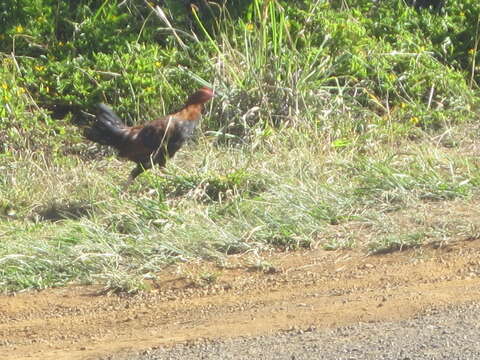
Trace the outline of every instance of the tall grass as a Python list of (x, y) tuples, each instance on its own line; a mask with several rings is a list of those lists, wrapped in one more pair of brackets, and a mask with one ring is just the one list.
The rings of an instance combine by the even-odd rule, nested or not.
[[(328, 249), (344, 247), (345, 242), (360, 249), (379, 252), (389, 244), (395, 244), (398, 234), (402, 233), (401, 217), (388, 220), (398, 224), (385, 227), (385, 216), (413, 209), (421, 203), (460, 200), (466, 202), (475, 194), (478, 181), (478, 162), (445, 152), (442, 148), (435, 148), (433, 153), (423, 151), (421, 145), (405, 144), (408, 155), (400, 155), (388, 145), (381, 146), (367, 156), (332, 148), (301, 130), (290, 129), (269, 139), (254, 149), (250, 147), (239, 149), (209, 149), (210, 142), (202, 142), (182, 153), (163, 175), (153, 172), (140, 179), (128, 192), (122, 192), (119, 187), (121, 176), (128, 173), (128, 166), (114, 161), (53, 164), (45, 161), (40, 168), (36, 156), (14, 158), (15, 167), (4, 168), (1, 187), (2, 211), (0, 253), (1, 288), (5, 290), (15, 290), (53, 286), (74, 282), (106, 284), (110, 290), (136, 291), (143, 287), (142, 279), (152, 279), (166, 266), (175, 262), (199, 258), (223, 263), (229, 254), (246, 254), (265, 250), (323, 246)], [(341, 233), (350, 223), (364, 224), (366, 230), (361, 234), (354, 232)], [(432, 233), (428, 225), (409, 225), (406, 230), (418, 233)], [(375, 245), (375, 233), (381, 242)]]

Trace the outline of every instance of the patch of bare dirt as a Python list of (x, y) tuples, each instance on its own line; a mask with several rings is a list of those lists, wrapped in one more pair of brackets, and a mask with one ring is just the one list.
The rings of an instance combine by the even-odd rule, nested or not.
[[(275, 254), (267, 259), (270, 265), (262, 267), (230, 266), (219, 268), (212, 265), (184, 265), (174, 268), (153, 284), (154, 290), (146, 294), (130, 297), (100, 295), (100, 289), (92, 287), (73, 287), (0, 297), (0, 351), (2, 359), (89, 359), (108, 358), (109, 354), (154, 348), (160, 346), (203, 339), (266, 334), (285, 329), (316, 327), (335, 327), (352, 323), (403, 319), (434, 307), (461, 304), (480, 299), (480, 241), (466, 241), (435, 249), (424, 248), (378, 256), (369, 256), (353, 251), (328, 252), (320, 249), (286, 254)], [(241, 264), (243, 260), (237, 257), (234, 262)]]

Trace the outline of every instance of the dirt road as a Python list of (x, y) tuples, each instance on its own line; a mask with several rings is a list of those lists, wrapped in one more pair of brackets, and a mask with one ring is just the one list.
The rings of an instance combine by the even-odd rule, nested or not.
[(224, 360), (249, 360), (253, 359), (270, 360), (411, 360), (474, 360), (480, 358), (480, 307), (477, 303), (436, 310), (429, 310), (427, 314), (407, 320), (388, 322), (362, 323), (334, 329), (318, 329), (294, 330), (268, 335), (220, 340), (209, 340), (146, 351), (133, 355), (106, 357), (112, 360), (172, 360), (195, 359)]
[(224, 339), (312, 329), (333, 329), (361, 322), (394, 322), (410, 318), (419, 313), (452, 305), (457, 306), (480, 300), (480, 241), (457, 242), (437, 249), (425, 248), (378, 256), (370, 256), (354, 251), (328, 252), (320, 249), (288, 254), (273, 254), (267, 261), (274, 266), (263, 267), (265, 271), (244, 265), (244, 258), (232, 258), (227, 266), (220, 269), (208, 264), (196, 266), (192, 264), (170, 269), (160, 280), (152, 284), (154, 290), (141, 296), (125, 297), (101, 295), (98, 288), (86, 287), (72, 287), (0, 298), (0, 352), (2, 359), (80, 359), (119, 358), (161, 347), (180, 343), (201, 342), (205, 339)]

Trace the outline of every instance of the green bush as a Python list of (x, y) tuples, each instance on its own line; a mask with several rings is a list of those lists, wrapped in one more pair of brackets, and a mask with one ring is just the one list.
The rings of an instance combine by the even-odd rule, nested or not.
[[(61, 135), (67, 124), (48, 118), (45, 109), (55, 118), (62, 117), (70, 110), (92, 112), (94, 103), (109, 102), (129, 124), (174, 110), (193, 89), (204, 83), (214, 84), (220, 92), (205, 125), (214, 134), (247, 139), (260, 134), (269, 134), (271, 127), (312, 123), (321, 131), (333, 132), (333, 138), (347, 138), (368, 132), (372, 127), (398, 129), (402, 134), (418, 127), (435, 130), (453, 122), (472, 118), (476, 98), (473, 91), (478, 75), (476, 63), (477, 59), (480, 5), (474, 0), (450, 2), (441, 14), (427, 9), (417, 10), (398, 0), (374, 2), (369, 0), (334, 1), (306, 0), (298, 2), (255, 0), (248, 2), (227, 2), (227, 7), (216, 5), (189, 10), (174, 1), (167, 1), (162, 5), (167, 21), (160, 19), (152, 9), (158, 3), (138, 1), (118, 2), (91, 0), (71, 2), (12, 0), (0, 5), (0, 45), (3, 50), (0, 82), (6, 85), (0, 123), (1, 136), (6, 140), (7, 125), (14, 119), (27, 129), (34, 127)], [(345, 123), (331, 122), (339, 114), (345, 114)], [(4, 142), (4, 150), (12, 145), (13, 138)]]

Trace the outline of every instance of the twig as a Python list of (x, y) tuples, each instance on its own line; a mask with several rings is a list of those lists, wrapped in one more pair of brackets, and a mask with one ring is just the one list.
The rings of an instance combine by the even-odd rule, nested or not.
[(157, 4), (157, 6), (153, 6), (149, 1), (145, 0), (144, 0), (148, 7), (149, 7), (153, 10), (160, 20), (161, 20), (166, 24), (167, 28), (171, 31), (182, 48), (184, 51), (188, 48), (184, 42), (181, 39), (177, 33), (175, 29), (171, 24), (164, 12)]
[(427, 110), (430, 109), (433, 96), (435, 88), (435, 87), (433, 84), (430, 91), (429, 98), (427, 108)]

